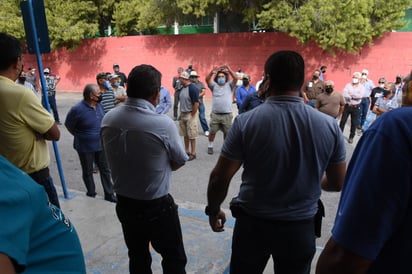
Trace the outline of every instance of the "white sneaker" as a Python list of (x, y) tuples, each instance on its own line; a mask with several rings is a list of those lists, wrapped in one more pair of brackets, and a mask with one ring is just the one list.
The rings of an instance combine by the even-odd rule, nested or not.
[(205, 131), (204, 135), (207, 137), (209, 136), (209, 131)]

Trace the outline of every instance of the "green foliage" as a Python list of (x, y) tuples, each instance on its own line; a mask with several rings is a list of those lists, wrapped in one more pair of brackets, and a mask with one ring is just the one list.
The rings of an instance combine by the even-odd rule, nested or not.
[(97, 8), (92, 1), (82, 1), (78, 0), (66, 1), (47, 0), (45, 4), (46, 10), (46, 15), (48, 23), (49, 35), (51, 42), (51, 47), (54, 49), (64, 46), (69, 49), (73, 49), (77, 47), (86, 36), (94, 35), (98, 29), (98, 25), (95, 18), (97, 17)]
[(0, 6), (0, 31), (8, 33), (14, 36), (23, 41), (25, 40), (25, 34), (24, 30), (22, 17), (20, 9), (20, 0), (14, 0), (12, 1), (8, 0), (2, 0)]
[[(192, 18), (199, 18), (203, 16), (211, 16), (220, 12), (242, 14), (244, 23), (251, 23), (265, 29), (286, 32), (303, 44), (314, 41), (322, 48), (330, 51), (341, 50), (351, 52), (356, 52), (364, 45), (372, 42), (375, 37), (379, 37), (386, 32), (401, 28), (407, 23), (402, 19), (405, 14), (405, 10), (412, 5), (412, 0), (279, 0), (275, 1), (265, 0), (130, 0), (44, 0), (45, 2), (50, 38), (54, 49), (64, 46), (70, 49), (77, 47), (85, 37), (92, 37), (99, 33), (103, 36), (105, 30), (110, 26), (116, 28), (116, 35), (120, 36), (150, 33), (156, 33), (158, 26), (171, 27), (175, 21), (181, 24)], [(20, 0), (0, 0), (0, 31), (5, 31), (23, 40), (25, 36), (20, 9)]]
[(391, 1), (383, 0), (334, 0), (326, 1), (318, 0), (304, 1), (284, 0), (282, 1), (273, 1), (263, 5), (263, 11), (257, 14), (260, 26), (286, 32), (295, 37), (304, 44), (314, 40), (322, 49), (333, 51), (337, 49), (349, 52), (356, 52), (360, 50), (363, 45), (372, 43), (374, 37), (379, 37), (389, 31), (402, 27), (404, 23), (401, 19), (405, 15), (405, 11), (411, 4), (411, 0), (395, 0)]

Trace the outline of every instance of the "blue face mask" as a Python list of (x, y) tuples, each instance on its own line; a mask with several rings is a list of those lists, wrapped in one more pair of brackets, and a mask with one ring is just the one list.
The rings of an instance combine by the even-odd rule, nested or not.
[(108, 89), (112, 86), (111, 85), (109, 81), (105, 81), (104, 83), (104, 87), (107, 89)]
[(116, 82), (113, 84), (117, 87), (121, 86), (120, 85), (120, 82)]
[(225, 78), (218, 78), (217, 81), (217, 83), (221, 85), (225, 84), (226, 81)]

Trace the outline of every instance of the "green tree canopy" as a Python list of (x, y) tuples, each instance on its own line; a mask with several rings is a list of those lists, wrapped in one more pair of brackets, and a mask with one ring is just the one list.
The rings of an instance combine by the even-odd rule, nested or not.
[[(139, 34), (148, 32), (155, 33), (157, 27), (161, 25), (172, 26), (174, 22), (182, 23), (189, 17), (213, 16), (217, 13), (228, 13), (233, 12), (242, 16), (244, 22), (266, 30), (286, 32), (295, 37), (303, 44), (314, 41), (323, 49), (332, 51), (337, 50), (356, 52), (364, 45), (372, 42), (374, 37), (381, 37), (384, 33), (403, 27), (406, 23), (403, 19), (405, 12), (412, 4), (412, 0), (332, 0), (328, 1), (320, 0), (280, 0), (276, 1), (260, 0), (144, 0), (70, 0), (45, 0), (46, 11), (50, 36), (53, 50), (60, 47), (75, 48), (86, 37), (91, 37), (99, 33), (102, 37), (107, 27), (114, 27), (117, 35), (122, 36)], [(4, 1), (0, 2), (0, 31), (5, 31), (21, 39), (25, 37), (19, 4), (19, 0)]]

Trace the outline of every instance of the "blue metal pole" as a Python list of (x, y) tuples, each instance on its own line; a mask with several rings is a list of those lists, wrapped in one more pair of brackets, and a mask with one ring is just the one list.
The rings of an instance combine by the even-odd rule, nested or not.
[[(44, 106), (50, 113), (50, 108), (48, 98), (46, 87), (46, 84), (43, 71), (43, 67), (40, 50), (36, 26), (34, 16), (33, 4), (32, 0), (28, 0), (28, 5), (30, 17), (30, 23), (33, 36), (35, 52), (38, 65), (40, 79), (42, 90), (42, 97), (44, 101)], [(69, 193), (68, 193), (64, 177), (64, 174), (60, 158), (58, 147), (56, 141), (52, 141), (57, 165), (62, 186), (63, 190), (64, 198), (69, 199), (70, 197)]]

